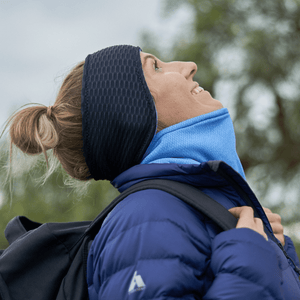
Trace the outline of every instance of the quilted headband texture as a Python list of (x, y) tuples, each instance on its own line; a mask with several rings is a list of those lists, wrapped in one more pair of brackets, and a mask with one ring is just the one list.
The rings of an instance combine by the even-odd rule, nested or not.
[(92, 177), (96, 180), (104, 179), (111, 180), (127, 169), (141, 162), (142, 158), (155, 134), (157, 122), (155, 105), (144, 77), (140, 56), (140, 48), (128, 45), (122, 45), (109, 47), (87, 56), (85, 62), (82, 82), (81, 103), (83, 138), (83, 150), (86, 162)]

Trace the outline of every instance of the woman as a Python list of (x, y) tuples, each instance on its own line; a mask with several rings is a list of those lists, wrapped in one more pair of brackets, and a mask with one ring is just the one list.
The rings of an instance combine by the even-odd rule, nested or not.
[[(10, 132), (13, 143), (26, 153), (33, 154), (52, 149), (68, 173), (79, 180), (107, 179), (121, 191), (140, 181), (156, 178), (161, 178), (184, 182), (194, 185), (228, 209), (239, 219), (236, 229), (220, 232), (215, 224), (174, 196), (160, 190), (147, 190), (134, 193), (118, 204), (105, 220), (89, 251), (87, 277), (90, 299), (242, 299), (300, 299), (300, 286), (297, 271), (299, 263), (292, 241), (284, 235), (279, 217), (268, 210), (264, 211), (246, 182), (244, 172), (236, 152), (234, 130), (228, 111), (192, 78), (198, 69), (192, 62), (177, 62), (165, 63), (133, 46), (122, 45), (107, 48), (90, 55), (67, 76), (52, 107), (33, 107), (22, 110), (13, 117)], [(251, 201), (259, 214), (259, 218), (254, 217), (253, 210), (245, 203), (246, 198)], [(272, 239), (272, 226), (281, 246), (279, 247)]]

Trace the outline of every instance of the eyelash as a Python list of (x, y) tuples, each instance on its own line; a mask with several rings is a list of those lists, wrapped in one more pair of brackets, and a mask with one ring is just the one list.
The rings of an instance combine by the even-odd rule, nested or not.
[(162, 69), (158, 67), (157, 60), (154, 60), (154, 62), (153, 66), (155, 71), (158, 72)]

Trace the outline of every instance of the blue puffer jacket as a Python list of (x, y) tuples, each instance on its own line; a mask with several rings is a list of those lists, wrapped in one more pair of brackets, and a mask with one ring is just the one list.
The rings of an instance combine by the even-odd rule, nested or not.
[[(128, 299), (161, 300), (165, 299), (258, 300), (300, 300), (300, 286), (297, 271), (299, 263), (292, 241), (286, 237), (285, 254), (271, 238), (267, 242), (261, 235), (250, 229), (234, 229), (221, 233), (214, 223), (179, 199), (165, 192), (151, 189), (132, 194), (119, 203), (106, 219), (89, 252), (87, 274), (90, 300), (123, 300)], [(271, 236), (272, 229), (260, 204), (244, 179), (245, 175), (236, 151), (233, 125), (227, 109), (222, 109), (193, 118), (169, 127), (156, 134), (149, 147), (141, 164), (133, 167), (118, 176), (112, 183), (121, 192), (139, 181), (158, 178), (184, 182), (195, 186), (227, 208), (247, 205), (252, 202)]]
[[(299, 263), (292, 241), (287, 236), (284, 248), (289, 258), (284, 253), (271, 239), (267, 242), (261, 235), (249, 229), (234, 229), (220, 233), (215, 224), (174, 196), (158, 190), (146, 190), (130, 195), (118, 205), (109, 215), (92, 245), (88, 260), (88, 283), (90, 300), (111, 299), (219, 299), (244, 299), (284, 299), (289, 300), (300, 299), (300, 287), (298, 275), (295, 270)], [(272, 230), (260, 204), (244, 179), (228, 165), (216, 161), (197, 165), (159, 164), (138, 165), (121, 174), (114, 183), (122, 191), (138, 181), (156, 178), (169, 179), (188, 183), (196, 186), (227, 208), (247, 205), (246, 201), (252, 201), (268, 230)]]

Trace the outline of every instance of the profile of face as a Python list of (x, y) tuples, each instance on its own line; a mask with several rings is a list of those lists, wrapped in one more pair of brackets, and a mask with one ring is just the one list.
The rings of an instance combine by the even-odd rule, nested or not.
[(197, 65), (192, 62), (181, 62), (175, 61), (166, 63), (161, 61), (151, 54), (140, 52), (143, 69), (146, 81), (150, 91), (154, 98), (159, 122), (162, 125), (157, 130), (173, 125), (191, 118), (217, 110), (223, 107), (220, 101), (214, 99), (209, 92), (202, 89), (197, 82), (193, 81), (193, 78), (197, 70)]

